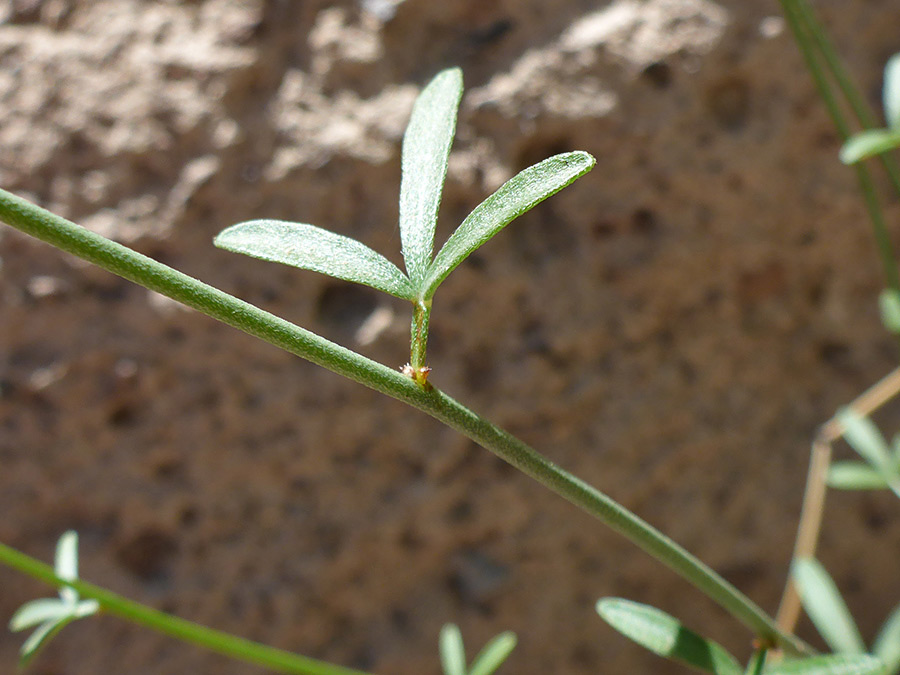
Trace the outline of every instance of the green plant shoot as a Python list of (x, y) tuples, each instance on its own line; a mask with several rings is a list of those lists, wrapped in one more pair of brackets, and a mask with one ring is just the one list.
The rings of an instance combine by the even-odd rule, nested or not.
[[(89, 616), (99, 611), (100, 604), (94, 599), (81, 600), (78, 592), (70, 586), (60, 586), (58, 598), (43, 598), (28, 602), (15, 612), (9, 623), (10, 631), (17, 632), (36, 626), (35, 630), (21, 646), (19, 666), (24, 669), (48, 642), (67, 625), (76, 619)], [(62, 535), (57, 543), (54, 568), (57, 576), (66, 581), (78, 580), (78, 537), (74, 531), (68, 531)]]
[(329, 275), (336, 278), (363, 284), (413, 303), (410, 362), (402, 371), (422, 386), (427, 386), (426, 350), (432, 298), (438, 286), (466, 257), (489, 240), (513, 220), (589, 171), (595, 164), (594, 158), (585, 152), (570, 152), (554, 156), (517, 174), (478, 206), (463, 222), (432, 260), (435, 230), (462, 91), (462, 73), (456, 68), (440, 72), (423, 90), (414, 105), (402, 145), (399, 226), (406, 274), (380, 254), (358, 241), (311, 225), (273, 220), (253, 220), (229, 227), (216, 237), (215, 244), (224, 249)]

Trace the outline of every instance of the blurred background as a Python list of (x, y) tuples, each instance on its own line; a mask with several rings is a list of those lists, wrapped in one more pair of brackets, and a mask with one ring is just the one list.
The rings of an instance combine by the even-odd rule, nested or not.
[[(876, 300), (882, 278), (854, 174), (836, 160), (839, 143), (774, 2), (729, 0), (255, 1), (9, 0), (0, 3), (0, 186), (392, 367), (408, 360), (409, 306), (366, 288), (216, 250), (211, 239), (226, 226), (258, 216), (309, 222), (359, 239), (400, 265), (397, 207), (400, 140), (416, 93), (440, 68), (462, 66), (466, 85), (438, 230), (438, 245), (482, 199), (515, 172), (552, 154), (580, 148), (599, 160), (594, 171), (517, 221), (452, 274), (435, 297), (429, 353), (432, 382), (650, 520), (774, 613), (787, 572), (812, 435), (835, 411), (897, 365), (897, 346), (879, 325)], [(514, 630), (521, 640), (504, 671), (511, 673), (683, 673), (616, 635), (594, 612), (595, 599), (612, 594), (655, 604), (746, 657), (751, 636), (673, 574), (567, 503), (431, 418), (0, 226), (0, 540), (48, 561), (63, 530), (79, 530), (83, 577), (169, 612), (280, 647), (384, 675), (438, 674), (437, 635), (443, 622), (458, 622), (472, 653), (500, 630)], [(830, 496), (820, 552), (869, 638), (897, 601), (896, 555), (900, 534), (895, 497), (873, 493)], [(260, 672), (106, 617), (72, 625), (36, 661), (35, 674), (89, 675), (127, 665), (131, 675), (210, 672), (238, 675)], [(875, 104), (886, 57), (899, 50), (900, 5), (892, 0), (824, 0), (816, 4), (851, 70)], [(53, 590), (0, 568), (0, 621), (23, 602)], [(0, 669), (12, 671), (22, 637), (0, 632)]]

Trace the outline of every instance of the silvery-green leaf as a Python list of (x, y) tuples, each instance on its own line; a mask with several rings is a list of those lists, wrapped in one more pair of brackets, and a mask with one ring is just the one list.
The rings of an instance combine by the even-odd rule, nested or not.
[(71, 613), (71, 606), (56, 598), (42, 598), (25, 603), (14, 613), (9, 623), (9, 629), (13, 632), (18, 632), (49, 620), (54, 620)]
[(743, 675), (743, 670), (733, 656), (720, 645), (704, 638), (684, 627), (677, 619), (653, 607), (618, 598), (604, 598), (597, 603), (597, 610), (601, 617), (614, 628), (647, 649), (661, 656), (679, 661), (704, 671), (722, 675)]
[(48, 621), (40, 625), (25, 641), (20, 650), (19, 668), (23, 669), (27, 667), (31, 661), (52, 638), (69, 623), (74, 619), (70, 616), (66, 616), (56, 620)]
[(526, 169), (514, 176), (478, 206), (462, 223), (443, 246), (428, 269), (424, 297), (430, 298), (439, 284), (470, 254), (494, 236), (510, 222), (571, 183), (589, 171), (595, 165), (595, 159), (587, 153), (578, 151), (556, 155)]
[(879, 295), (879, 304), (881, 319), (883, 324), (889, 332), (896, 334), (900, 334), (900, 293), (893, 289), (885, 289)]
[(880, 660), (871, 656), (860, 654), (835, 654), (796, 660), (786, 660), (778, 664), (765, 669), (765, 675), (884, 675), (884, 667)]
[(827, 483), (831, 488), (846, 490), (866, 490), (885, 489), (889, 487), (889, 483), (883, 476), (880, 471), (865, 463), (854, 461), (843, 461), (834, 463), (828, 468)]
[(340, 279), (363, 284), (407, 300), (413, 300), (414, 294), (410, 282), (400, 269), (380, 254), (356, 240), (311, 225), (274, 220), (252, 220), (226, 228), (213, 240), (216, 246), (231, 251), (270, 261), (318, 272)]
[(443, 626), (439, 637), (440, 656), (442, 667), (444, 671), (444, 675), (466, 675), (466, 663), (464, 646), (461, 633), (458, 627), (454, 624), (447, 624)]
[(884, 438), (876, 426), (869, 418), (860, 416), (850, 408), (844, 408), (838, 411), (836, 418), (844, 430), (842, 435), (855, 451), (876, 468), (886, 470), (890, 467), (890, 451)]
[(74, 580), (78, 578), (78, 537), (75, 531), (69, 530), (62, 535), (58, 541), (56, 549), (55, 562), (55, 572), (58, 577), (68, 581)]
[(895, 54), (887, 62), (884, 73), (883, 94), (883, 101), (884, 111), (888, 126), (893, 129), (900, 130), (900, 54)]
[(436, 223), (446, 174), (449, 154), (456, 126), (457, 112), (462, 93), (462, 75), (458, 67), (441, 72), (426, 86), (415, 102), (402, 145), (402, 168), (399, 210), (399, 223), (403, 254), (408, 275), (416, 291), (421, 291), (427, 268), (431, 260)]
[[(78, 536), (75, 531), (69, 530), (62, 535), (57, 543), (54, 568), (57, 576), (67, 581), (78, 579)], [(60, 587), (58, 591), (60, 598), (70, 604), (78, 602), (78, 594), (74, 589), (67, 587)]]
[(873, 129), (860, 132), (847, 140), (842, 147), (839, 154), (840, 160), (845, 164), (853, 164), (860, 161), (894, 149), (900, 146), (900, 128), (896, 129)]
[(890, 615), (884, 623), (873, 645), (872, 654), (880, 659), (884, 664), (888, 675), (895, 675), (900, 669), (900, 607), (897, 607)]
[(819, 632), (834, 652), (859, 654), (867, 652), (864, 643), (857, 627), (833, 580), (821, 564), (809, 557), (794, 561), (792, 572), (804, 609)]
[(506, 631), (491, 639), (476, 657), (469, 670), (469, 675), (492, 675), (508, 657), (517, 644), (517, 638), (514, 632)]

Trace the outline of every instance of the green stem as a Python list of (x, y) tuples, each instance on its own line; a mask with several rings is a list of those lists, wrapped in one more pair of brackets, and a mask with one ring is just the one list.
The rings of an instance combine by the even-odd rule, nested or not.
[(426, 361), (426, 353), (432, 301), (428, 300), (419, 300), (414, 303), (413, 315), (411, 325), (411, 352), (410, 365), (413, 371), (414, 377), (419, 384), (424, 384), (427, 378)]
[(291, 653), (206, 627), (153, 609), (92, 584), (79, 580), (66, 581), (56, 576), (52, 567), (5, 545), (0, 542), (0, 563), (57, 588), (68, 586), (74, 588), (82, 597), (96, 600), (105, 612), (194, 645), (200, 646), (225, 656), (265, 667), (275, 672), (303, 675), (368, 675), (363, 672)]
[[(816, 55), (816, 46), (811, 36), (812, 30), (806, 23), (801, 0), (780, 0), (787, 21), (790, 26), (823, 101), (841, 137), (845, 142), (850, 136), (852, 131), (844, 116), (840, 106), (832, 92), (827, 78)], [(867, 169), (861, 162), (854, 166), (870, 218), (886, 281), (888, 287), (900, 292), (900, 281), (892, 245), (877, 196), (874, 184)]]
[(560, 468), (532, 448), (436, 389), (421, 386), (401, 373), (364, 357), (219, 290), (68, 221), (0, 189), (0, 219), (14, 227), (116, 274), (198, 310), (207, 315), (373, 389), (405, 402), (457, 430), (617, 531), (687, 580), (753, 631), (760, 640), (779, 645), (790, 653), (808, 652), (809, 648), (797, 638), (780, 632), (771, 618), (753, 602), (707, 566), (663, 534), (595, 488)]
[[(852, 79), (849, 75), (822, 25), (818, 20), (809, 4), (806, 0), (797, 0), (799, 15), (805, 23), (820, 50), (831, 73), (849, 104), (861, 126), (866, 129), (871, 129), (882, 126), (856, 87)], [(886, 153), (881, 153), (879, 157), (898, 196), (900, 196), (900, 168), (894, 158)]]

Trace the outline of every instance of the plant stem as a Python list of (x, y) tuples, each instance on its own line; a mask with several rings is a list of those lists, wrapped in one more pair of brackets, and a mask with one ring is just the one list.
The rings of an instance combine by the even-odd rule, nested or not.
[[(828, 470), (831, 464), (832, 444), (844, 434), (844, 427), (835, 417), (822, 426), (813, 443), (808, 475), (798, 527), (792, 560), (815, 557), (818, 538), (824, 514)], [(900, 368), (897, 368), (863, 393), (848, 405), (860, 417), (867, 417), (900, 392)], [(799, 618), (801, 603), (793, 579), (789, 577), (785, 587), (776, 617), (776, 623), (783, 632), (792, 633)]]
[(0, 189), (0, 219), (18, 229), (112, 272), (200, 311), (216, 319), (375, 390), (407, 403), (457, 430), (620, 533), (691, 583), (755, 633), (760, 640), (778, 645), (794, 655), (812, 650), (797, 638), (779, 631), (773, 619), (731, 584), (666, 536), (598, 490), (562, 469), (523, 442), (478, 415), (437, 389), (423, 387), (399, 372), (364, 357), (254, 306), (68, 221)]
[[(799, 15), (805, 23), (816, 44), (821, 52), (830, 71), (854, 113), (861, 126), (866, 129), (871, 129), (881, 126), (853, 82), (842, 62), (822, 25), (818, 20), (807, 0), (797, 0)], [(898, 196), (900, 196), (900, 169), (891, 154), (881, 153), (879, 157)]]
[[(816, 55), (816, 46), (810, 34), (813, 30), (806, 24), (801, 0), (780, 0), (787, 21), (790, 26), (820, 95), (841, 137), (845, 141), (851, 136), (851, 130), (832, 91)], [(860, 162), (854, 166), (872, 224), (877, 247), (880, 255), (887, 286), (900, 292), (900, 281), (892, 245), (876, 193), (875, 187), (867, 168)]]
[(0, 563), (58, 588), (66, 586), (74, 588), (82, 597), (96, 600), (105, 612), (194, 645), (200, 646), (225, 656), (265, 667), (275, 672), (303, 675), (368, 675), (363, 672), (291, 653), (206, 627), (148, 607), (107, 590), (81, 580), (63, 580), (56, 575), (52, 567), (5, 545), (0, 542)]
[(432, 300), (420, 300), (415, 301), (411, 325), (411, 350), (410, 365), (412, 369), (413, 377), (417, 383), (423, 386), (427, 383), (426, 356), (427, 342), (429, 329)]

